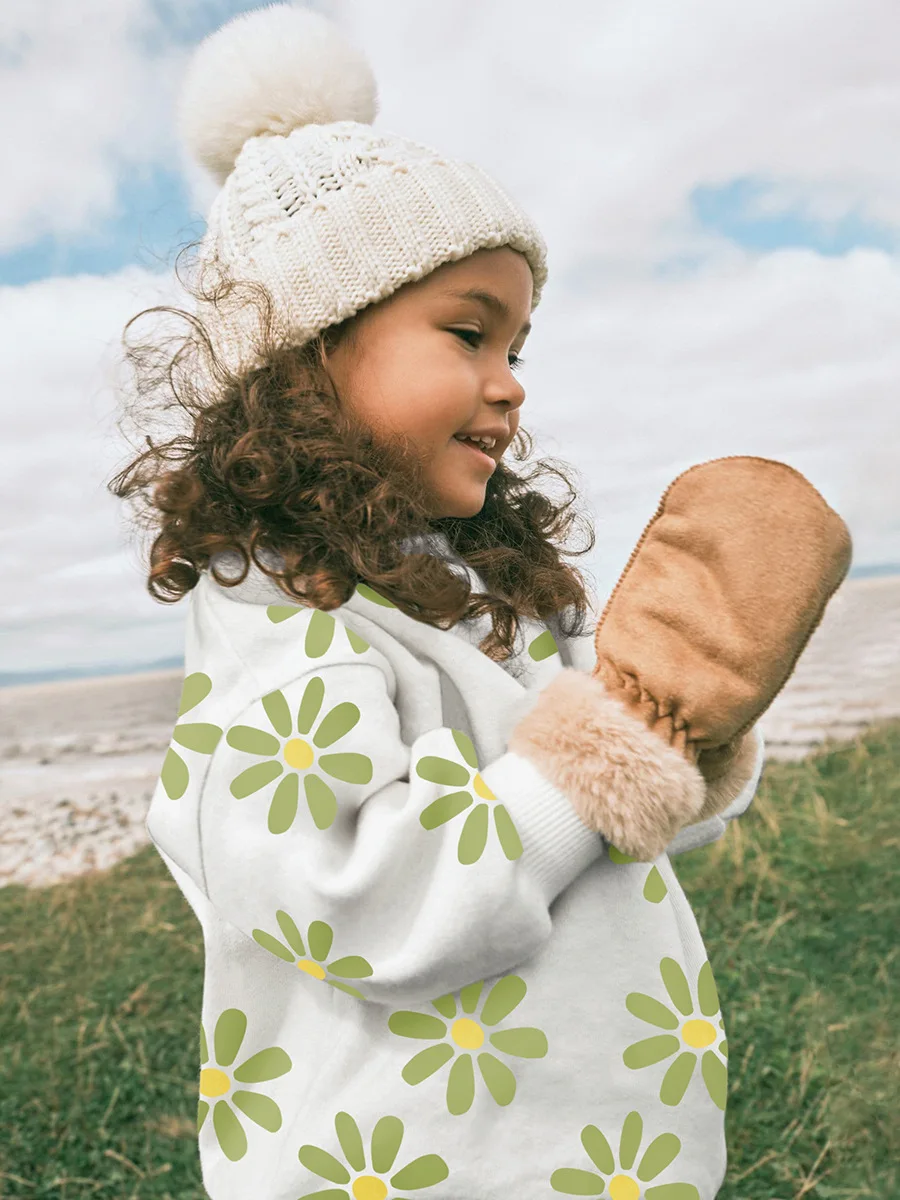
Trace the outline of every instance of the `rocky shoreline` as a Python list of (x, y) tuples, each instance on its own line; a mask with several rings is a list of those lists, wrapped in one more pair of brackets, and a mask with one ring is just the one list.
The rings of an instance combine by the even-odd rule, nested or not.
[[(0, 885), (48, 886), (95, 869), (106, 869), (148, 843), (144, 820), (171, 733), (183, 672), (170, 670), (126, 676), (111, 676), (0, 688)], [(811, 639), (790, 681), (760, 722), (772, 760), (800, 759), (830, 739), (848, 741), (876, 722), (900, 717), (900, 576), (848, 580), (831, 601), (824, 620)]]

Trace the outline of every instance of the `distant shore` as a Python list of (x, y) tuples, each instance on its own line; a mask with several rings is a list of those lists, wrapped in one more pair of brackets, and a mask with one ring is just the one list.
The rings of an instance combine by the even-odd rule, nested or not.
[[(106, 868), (147, 843), (145, 816), (171, 735), (184, 670), (180, 667), (28, 683), (0, 688), (0, 884), (48, 885), (95, 868)], [(769, 759), (799, 759), (828, 740), (850, 740), (874, 723), (900, 717), (900, 574), (848, 579), (831, 602), (789, 682), (760, 721)]]

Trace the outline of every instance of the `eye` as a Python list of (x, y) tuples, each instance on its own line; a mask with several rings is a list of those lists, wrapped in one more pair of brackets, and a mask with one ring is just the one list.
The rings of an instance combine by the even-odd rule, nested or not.
[[(475, 339), (475, 341), (466, 343), (470, 345), (477, 346), (483, 339), (484, 334), (480, 331), (463, 329), (454, 329), (449, 331), (465, 340), (471, 338)], [(514, 353), (509, 359), (510, 370), (517, 371), (524, 365), (524, 359)]]

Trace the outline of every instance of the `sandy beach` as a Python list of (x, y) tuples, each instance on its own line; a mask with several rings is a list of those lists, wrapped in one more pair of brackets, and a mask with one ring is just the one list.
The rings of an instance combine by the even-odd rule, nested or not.
[[(144, 825), (146, 812), (169, 741), (181, 686), (181, 670), (0, 688), (0, 885), (45, 886), (94, 869), (104, 869), (141, 848), (148, 840)], [(848, 580), (836, 594), (786, 686), (760, 722), (771, 759), (798, 759), (829, 739), (850, 740), (874, 722), (900, 717), (900, 576)]]

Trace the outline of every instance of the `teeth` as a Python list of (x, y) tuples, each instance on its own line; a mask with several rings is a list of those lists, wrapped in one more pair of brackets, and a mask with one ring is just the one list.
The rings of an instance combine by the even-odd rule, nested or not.
[(471, 441), (482, 446), (484, 448), (489, 449), (493, 448), (496, 443), (496, 439), (492, 437), (474, 437), (470, 435), (455, 435), (458, 440), (464, 440)]

